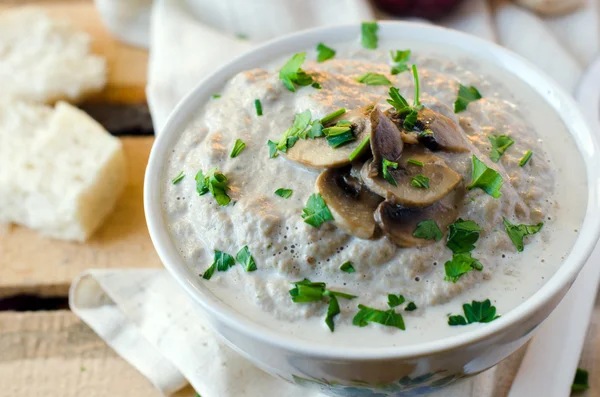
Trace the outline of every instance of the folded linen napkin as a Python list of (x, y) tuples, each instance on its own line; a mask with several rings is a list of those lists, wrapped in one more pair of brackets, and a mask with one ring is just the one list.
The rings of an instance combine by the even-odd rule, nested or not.
[[(71, 309), (123, 357), (140, 371), (165, 395), (171, 394), (189, 382), (203, 397), (256, 396), (317, 396), (263, 373), (218, 340), (195, 309), (189, 299), (164, 270), (91, 270), (74, 281), (70, 296)], [(95, 0), (107, 26), (120, 38), (132, 44), (150, 46), (150, 60), (147, 92), (156, 130), (160, 131), (173, 107), (202, 77), (255, 43), (300, 29), (342, 21), (349, 22), (385, 17), (372, 10), (366, 0), (336, 0), (325, 2), (317, 0), (257, 0), (250, 2), (243, 0), (182, 0), (177, 2), (165, 0)], [(443, 24), (502, 44), (532, 61), (556, 79), (563, 87), (572, 92), (585, 66), (597, 51), (599, 38), (596, 0), (589, 0), (588, 8), (562, 18), (542, 19), (514, 5), (500, 2), (492, 8), (485, 0), (464, 1), (458, 12), (445, 20)], [(443, 396), (499, 397), (507, 395), (522, 356), (521, 351), (492, 369), (444, 391)], [(338, 17), (334, 21), (323, 8), (332, 7)], [(239, 40), (238, 35), (248, 36), (248, 40)]]

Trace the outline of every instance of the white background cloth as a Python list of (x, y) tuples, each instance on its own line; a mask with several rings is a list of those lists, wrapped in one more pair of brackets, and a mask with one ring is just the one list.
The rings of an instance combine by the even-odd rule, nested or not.
[[(221, 343), (209, 329), (188, 298), (164, 270), (91, 270), (74, 282), (70, 297), (71, 308), (123, 357), (134, 366), (167, 396), (189, 382), (204, 397), (274, 397), (317, 396), (263, 373)], [(366, 0), (179, 0), (95, 0), (104, 22), (123, 41), (151, 48), (147, 93), (157, 133), (164, 124), (169, 113), (178, 101), (207, 74), (225, 62), (259, 42), (308, 27), (386, 17), (372, 9)], [(585, 68), (599, 50), (598, 0), (589, 0), (586, 8), (564, 17), (542, 19), (519, 7), (500, 1), (491, 6), (484, 0), (465, 0), (455, 15), (443, 20), (442, 24), (497, 42), (522, 55), (543, 69), (569, 91), (573, 92)], [(507, 395), (522, 355), (521, 351), (504, 363), (472, 379), (452, 387), (442, 394), (447, 397), (498, 397)], [(552, 384), (555, 392), (544, 396), (564, 396), (576, 362), (564, 363), (566, 374), (561, 385)], [(532, 356), (530, 365), (534, 368), (537, 355)], [(247, 36), (247, 40), (237, 39), (239, 34)], [(510, 397), (526, 397), (513, 393)], [(536, 379), (548, 383), (551, 379)]]

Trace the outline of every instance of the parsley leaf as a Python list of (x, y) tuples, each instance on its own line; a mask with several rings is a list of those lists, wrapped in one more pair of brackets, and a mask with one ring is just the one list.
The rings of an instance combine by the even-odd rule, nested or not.
[(306, 56), (306, 52), (301, 52), (292, 56), (280, 70), (279, 72), (279, 76), (283, 83), (290, 91), (295, 92), (297, 86), (304, 86), (311, 85), (313, 81), (312, 77), (305, 72), (301, 67), (305, 60)]
[(251, 272), (257, 270), (257, 267), (255, 261), (250, 252), (247, 246), (245, 246), (241, 249), (240, 249), (236, 255), (236, 259), (244, 268), (247, 272)]
[(316, 120), (312, 122), (311, 127), (307, 134), (308, 138), (315, 139), (315, 138), (324, 136), (323, 130), (323, 126), (319, 120)]
[(335, 57), (336, 51), (322, 43), (319, 43), (316, 48), (317, 52), (317, 61), (320, 62), (324, 62)]
[(325, 134), (328, 144), (333, 148), (336, 148), (356, 139), (352, 132), (352, 124), (346, 121), (342, 120), (332, 127), (325, 128), (321, 131)]
[(409, 302), (405, 308), (405, 311), (413, 311), (417, 309), (417, 307), (415, 303), (413, 302)]
[(400, 305), (405, 302), (405, 298), (401, 295), (388, 294), (388, 305), (390, 308), (394, 308)]
[(340, 270), (347, 273), (354, 273), (355, 271), (355, 270), (351, 261), (346, 261), (348, 262), (344, 262), (340, 267)]
[(306, 223), (314, 227), (318, 227), (324, 222), (329, 220), (333, 220), (333, 217), (323, 198), (319, 193), (313, 193), (309, 198), (303, 211), (302, 217)]
[(325, 124), (334, 119), (338, 117), (346, 112), (346, 110), (345, 108), (341, 108), (337, 110), (326, 115), (321, 119), (321, 123)]
[(211, 97), (212, 99), (216, 99), (221, 98), (221, 95), (219, 94), (213, 94)]
[(339, 308), (339, 303), (335, 295), (330, 295), (329, 300), (328, 307), (326, 315), (325, 322), (332, 333), (335, 327), (334, 323), (334, 319), (337, 315), (341, 313), (340, 306)]
[(273, 193), (283, 198), (288, 198), (292, 195), (293, 191), (290, 189), (283, 188), (279, 188)]
[(467, 186), (468, 191), (474, 188), (480, 188), (490, 195), (495, 198), (499, 198), (501, 194), (500, 190), (503, 184), (503, 180), (500, 174), (493, 169), (488, 167), (474, 155), (472, 157), (472, 180), (471, 184)]
[(503, 217), (503, 223), (504, 223), (506, 232), (511, 240), (515, 246), (518, 252), (522, 252), (524, 249), (524, 237), (530, 235), (534, 234), (539, 232), (543, 226), (543, 223), (541, 222), (536, 225), (529, 225), (519, 224), (521, 225), (512, 224), (507, 218)]
[(317, 82), (313, 82), (311, 85), (311, 87), (315, 88), (316, 89), (322, 89), (322, 88), (321, 84)]
[(378, 46), (378, 39), (377, 32), (379, 28), (376, 22), (363, 22), (361, 26), (361, 43), (364, 48), (369, 49), (376, 49)]
[(216, 270), (222, 272), (227, 270), (235, 265), (235, 259), (230, 255), (221, 251), (214, 250), (214, 259), (212, 265), (206, 270), (202, 276), (205, 280), (210, 280)]
[(185, 175), (182, 170), (176, 177), (172, 179), (172, 184), (174, 184), (174, 185), (181, 181), (185, 176)]
[(404, 97), (399, 93), (399, 89), (395, 87), (390, 87), (389, 94), (390, 99), (387, 99), (387, 102), (394, 107), (399, 115), (405, 114), (411, 110), (410, 106)]
[(391, 70), (391, 75), (395, 75), (409, 70), (407, 63), (409, 61), (411, 54), (411, 50), (405, 50), (403, 51), (397, 50), (395, 51), (390, 51), (390, 56), (392, 60), (395, 64)]
[(372, 86), (381, 85), (392, 85), (391, 81), (385, 76), (383, 74), (368, 72), (364, 74), (355, 78), (354, 80), (360, 83), (363, 83), (367, 85), (374, 85)]
[(571, 391), (575, 392), (582, 391), (589, 389), (589, 373), (585, 369), (577, 368), (571, 388)]
[(362, 153), (366, 146), (370, 144), (370, 134), (363, 139), (363, 140), (355, 149), (349, 156), (349, 161), (353, 161)]
[(526, 165), (532, 156), (533, 154), (534, 153), (530, 150), (528, 150), (524, 155), (519, 162), (519, 165), (522, 167)]
[(255, 102), (254, 102), (257, 115), (258, 116), (262, 116), (263, 114), (261, 101), (258, 99), (256, 99)]
[(204, 175), (201, 169), (195, 176), (197, 193), (201, 196), (209, 192), (210, 192), (220, 206), (227, 206), (231, 200), (225, 191), (229, 190), (227, 183), (228, 179), (225, 175), (218, 171), (217, 167), (211, 169)]
[(246, 146), (246, 145), (242, 140), (238, 139), (236, 139), (234, 146), (230, 154), (230, 158), (234, 158), (238, 156)]
[(468, 272), (473, 269), (481, 271), (483, 269), (483, 265), (476, 259), (471, 256), (471, 253), (467, 252), (468, 253), (457, 253), (453, 254), (452, 260), (446, 262), (444, 266), (446, 275), (445, 278), (446, 281), (451, 281), (455, 283), (462, 275)]
[(490, 155), (490, 159), (497, 164), (500, 158), (509, 147), (514, 144), (514, 141), (504, 134), (499, 136), (487, 136), (492, 146)]
[(411, 184), (413, 187), (426, 189), (430, 187), (429, 183), (430, 179), (422, 174), (418, 174), (412, 177)]
[(463, 304), (464, 318), (462, 315), (450, 316), (449, 319), (448, 324), (452, 326), (459, 325), (465, 325), (475, 323), (488, 323), (500, 317), (501, 316), (496, 315), (496, 307), (491, 305), (489, 298), (483, 302), (473, 301), (469, 304)]
[(425, 220), (418, 223), (414, 232), (413, 231), (413, 236), (418, 238), (422, 238), (422, 239), (439, 241), (443, 238), (443, 234), (434, 220)]
[(308, 109), (303, 112), (296, 114), (292, 126), (284, 132), (276, 144), (269, 140), (267, 143), (270, 150), (270, 157), (272, 158), (277, 156), (277, 151), (287, 152), (289, 148), (293, 147), (299, 138), (307, 139), (311, 125), (311, 113)]
[(397, 183), (392, 174), (390, 173), (389, 168), (397, 169), (398, 167), (398, 163), (389, 161), (383, 157), (382, 162), (382, 174), (385, 180), (389, 182), (392, 186), (397, 186)]
[(413, 159), (408, 159), (407, 162), (409, 164), (416, 165), (414, 166), (424, 167), (424, 163), (420, 161)]
[(386, 326), (390, 326), (405, 330), (405, 326), (402, 315), (396, 312), (393, 308), (386, 311), (371, 308), (360, 304), (358, 305), (359, 311), (353, 319), (353, 325), (361, 327), (367, 326), (370, 323), (378, 323)]
[(467, 87), (460, 84), (459, 90), (458, 92), (458, 96), (454, 103), (454, 113), (458, 113), (466, 110), (469, 103), (478, 100), (482, 98), (482, 97), (478, 90), (474, 86)]
[(267, 141), (267, 145), (269, 148), (269, 157), (272, 158), (277, 157), (277, 153), (278, 151), (277, 146), (277, 142), (274, 142), (270, 140)]
[(474, 243), (479, 239), (480, 233), (483, 229), (478, 226), (475, 222), (468, 220), (463, 220), (462, 218), (458, 218), (454, 223), (449, 226), (449, 232), (446, 246), (456, 254), (461, 253), (466, 253), (471, 251), (475, 248)]

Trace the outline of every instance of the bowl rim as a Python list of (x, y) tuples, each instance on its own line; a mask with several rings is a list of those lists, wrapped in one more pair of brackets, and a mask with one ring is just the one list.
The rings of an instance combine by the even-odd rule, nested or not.
[(285, 350), (322, 359), (371, 360), (421, 357), (455, 349), (497, 336), (512, 325), (523, 321), (556, 297), (562, 298), (561, 294), (572, 283), (590, 255), (600, 234), (600, 202), (599, 195), (600, 165), (598, 141), (572, 97), (541, 70), (525, 59), (492, 42), (458, 31), (424, 23), (397, 21), (378, 21), (380, 38), (414, 38), (440, 44), (451, 44), (479, 54), (489, 62), (493, 62), (526, 83), (554, 109), (566, 125), (584, 160), (587, 175), (588, 197), (586, 210), (579, 234), (571, 251), (555, 273), (541, 288), (525, 301), (495, 321), (452, 336), (416, 344), (390, 347), (327, 346), (296, 338), (261, 325), (243, 316), (222, 302), (200, 284), (199, 277), (188, 268), (178, 254), (166, 228), (161, 203), (161, 179), (167, 154), (194, 114), (195, 110), (236, 73), (249, 68), (248, 64), (259, 66), (267, 58), (281, 57), (310, 48), (322, 41), (348, 41), (360, 34), (360, 23), (322, 27), (296, 32), (264, 43), (238, 56), (203, 79), (181, 100), (170, 114), (150, 153), (144, 181), (144, 209), (151, 240), (164, 266), (189, 295), (209, 314), (209, 320), (217, 320), (238, 333)]

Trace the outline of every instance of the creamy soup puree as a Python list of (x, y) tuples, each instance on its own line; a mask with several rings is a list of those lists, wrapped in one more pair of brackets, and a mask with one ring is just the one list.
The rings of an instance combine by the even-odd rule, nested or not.
[[(576, 238), (586, 205), (585, 171), (577, 149), (560, 117), (525, 83), (498, 67), (472, 59), (462, 50), (423, 43), (380, 40), (377, 49), (362, 48), (360, 43), (325, 43), (336, 52), (307, 50), (305, 61), (301, 53), (267, 61), (263, 67), (238, 73), (199, 109), (179, 139), (165, 167), (162, 196), (169, 231), (184, 260), (203, 280), (203, 284), (216, 296), (244, 316), (267, 327), (307, 340), (332, 345), (393, 346), (433, 340), (480, 327), (513, 309), (540, 288), (557, 270)], [(415, 84), (419, 83), (418, 102)]]

